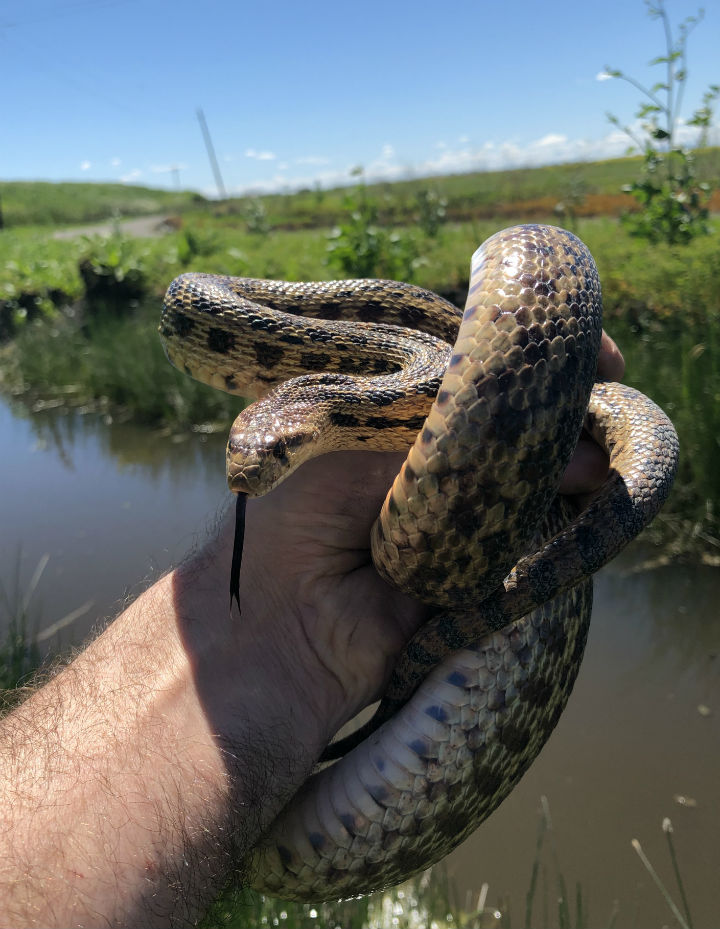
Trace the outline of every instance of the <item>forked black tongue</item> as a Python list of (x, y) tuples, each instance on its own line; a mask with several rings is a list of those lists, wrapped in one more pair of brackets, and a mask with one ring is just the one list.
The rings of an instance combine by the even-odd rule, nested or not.
[(245, 517), (247, 494), (243, 493), (237, 493), (236, 508), (236, 517), (230, 581), (230, 608), (234, 597), (241, 614), (239, 595), (240, 574), (244, 542), (245, 522)]

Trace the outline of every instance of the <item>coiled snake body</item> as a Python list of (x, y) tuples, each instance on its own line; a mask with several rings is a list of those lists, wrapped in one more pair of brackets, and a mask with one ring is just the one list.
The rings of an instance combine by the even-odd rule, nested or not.
[[(621, 384), (593, 383), (602, 325), (600, 287), (594, 261), (579, 238), (554, 226), (517, 226), (492, 236), (474, 255), (465, 314), (433, 293), (391, 281), (347, 281), (298, 284), (191, 274), (176, 279), (168, 288), (160, 330), (169, 360), (195, 378), (236, 394), (259, 397), (234, 423), (228, 443), (228, 481), (232, 491), (263, 495), (306, 459), (334, 448), (411, 449), (372, 530), (372, 553), (377, 570), (391, 583), (439, 609), (405, 649), (377, 715), (359, 734), (326, 753), (345, 757), (314, 775), (301, 789), (253, 855), (256, 888), (288, 898), (317, 901), (364, 893), (401, 880), (438, 860), (467, 836), (507, 796), (544, 744), (565, 706), (582, 658), (591, 607), (591, 577), (651, 520), (669, 493), (677, 463), (677, 437), (667, 417), (645, 396)], [(555, 493), (584, 424), (610, 456), (610, 477), (590, 507), (577, 518)]]

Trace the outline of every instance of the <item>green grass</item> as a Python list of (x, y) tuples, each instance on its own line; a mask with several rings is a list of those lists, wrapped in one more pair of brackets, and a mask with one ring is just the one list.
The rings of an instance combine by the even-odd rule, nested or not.
[(652, 531), (676, 552), (699, 550), (714, 561), (720, 554), (720, 339), (720, 227), (716, 219), (713, 236), (697, 239), (689, 246), (648, 245), (605, 223), (588, 224), (580, 229), (597, 260), (603, 285), (605, 324), (622, 349), (627, 363), (626, 381), (650, 396), (667, 412), (679, 433), (681, 453), (679, 471), (671, 498)]
[(0, 182), (0, 202), (5, 228), (29, 225), (70, 225), (109, 220), (115, 216), (132, 217), (164, 212), (178, 212), (204, 202), (204, 197), (188, 191), (169, 191), (115, 183), (64, 183), (9, 181)]

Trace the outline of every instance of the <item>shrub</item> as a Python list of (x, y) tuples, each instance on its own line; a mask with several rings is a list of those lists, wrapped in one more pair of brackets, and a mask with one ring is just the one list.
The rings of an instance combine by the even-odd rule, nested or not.
[[(626, 214), (624, 220), (630, 232), (654, 242), (686, 243), (698, 234), (708, 234), (710, 186), (697, 180), (692, 152), (679, 144), (678, 135), (683, 93), (687, 76), (687, 38), (702, 19), (702, 10), (695, 16), (688, 16), (679, 26), (679, 37), (674, 39), (669, 18), (663, 0), (647, 0), (649, 16), (662, 21), (665, 35), (665, 53), (655, 58), (650, 65), (665, 67), (665, 77), (648, 88), (621, 70), (605, 67), (606, 76), (626, 81), (639, 90), (645, 99), (635, 112), (640, 124), (639, 130), (622, 125), (615, 115), (607, 114), (610, 122), (622, 129), (632, 141), (631, 151), (637, 149), (643, 153), (643, 169), (640, 179), (622, 188), (639, 202), (639, 212)], [(700, 129), (699, 144), (704, 144), (712, 118), (714, 102), (720, 92), (720, 86), (712, 84), (708, 87), (699, 106), (686, 124)]]

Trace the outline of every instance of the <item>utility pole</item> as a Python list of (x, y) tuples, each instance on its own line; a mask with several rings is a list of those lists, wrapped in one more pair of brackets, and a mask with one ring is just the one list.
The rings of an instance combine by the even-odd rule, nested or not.
[(227, 198), (226, 192), (210, 135), (202, 108), (197, 108), (197, 117), (199, 121), (205, 144), (218, 191), (219, 197), (222, 201)]

